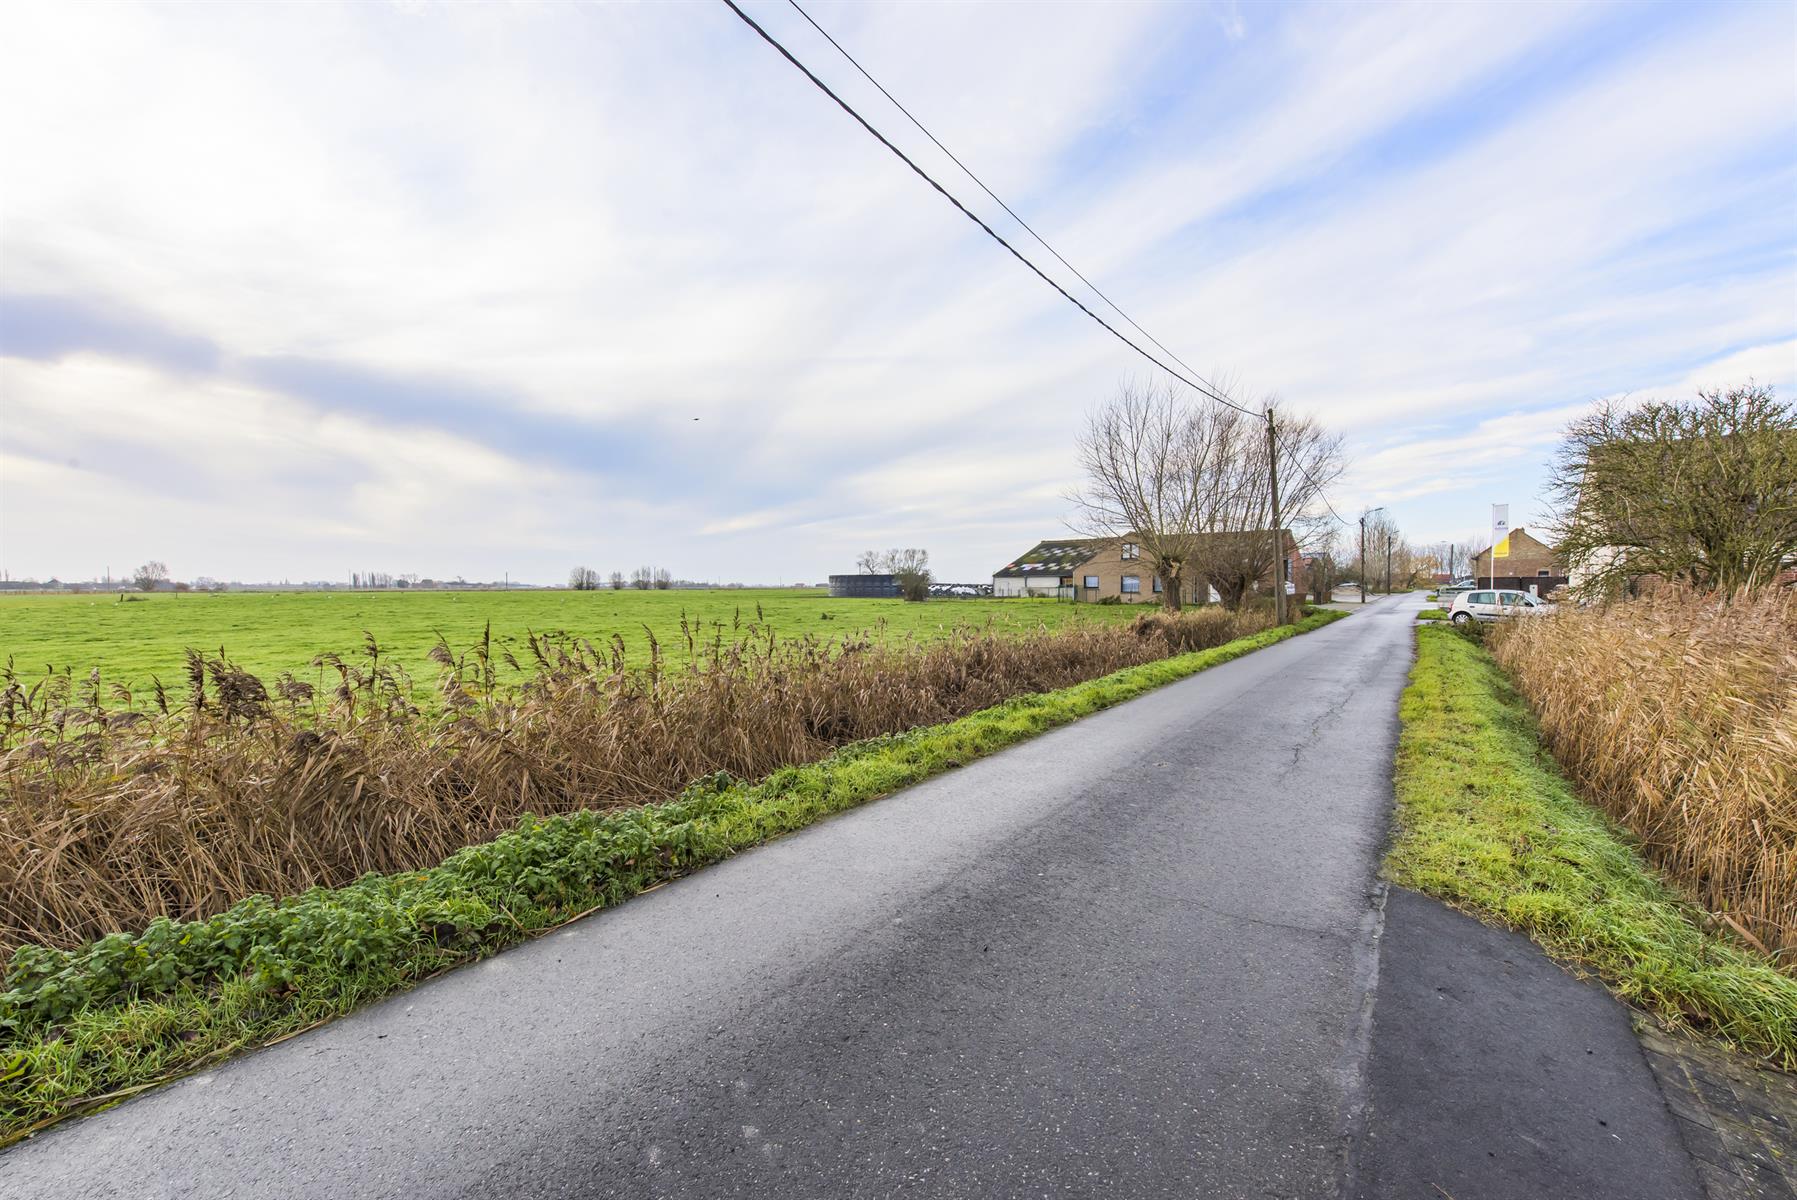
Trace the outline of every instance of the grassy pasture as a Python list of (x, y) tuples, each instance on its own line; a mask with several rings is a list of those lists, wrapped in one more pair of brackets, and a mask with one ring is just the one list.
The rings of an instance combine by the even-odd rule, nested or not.
[(817, 636), (832, 640), (865, 630), (887, 640), (912, 636), (929, 640), (963, 624), (1018, 632), (1086, 620), (1127, 622), (1148, 606), (1091, 606), (1040, 600), (934, 600), (920, 604), (880, 599), (832, 599), (821, 590), (744, 589), (706, 591), (306, 592), (151, 595), (127, 604), (105, 595), (0, 597), (0, 660), (10, 657), (21, 678), (34, 679), (48, 667), (72, 669), (79, 677), (98, 667), (103, 681), (142, 690), (154, 675), (173, 688), (182, 681), (186, 648), (224, 653), (241, 667), (271, 680), (285, 670), (310, 683), (323, 679), (311, 660), (320, 652), (359, 653), (366, 633), (372, 634), (386, 659), (399, 663), (413, 676), (419, 694), (429, 694), (438, 671), (425, 656), (440, 634), (458, 654), (478, 642), (490, 621), (496, 645), (520, 653), (525, 632), (567, 632), (602, 645), (615, 633), (622, 636), (632, 661), (647, 661), (649, 630), (674, 662), (686, 657), (681, 615), (711, 631), (720, 622), (727, 642), (737, 622), (746, 627), (759, 619), (782, 637)]

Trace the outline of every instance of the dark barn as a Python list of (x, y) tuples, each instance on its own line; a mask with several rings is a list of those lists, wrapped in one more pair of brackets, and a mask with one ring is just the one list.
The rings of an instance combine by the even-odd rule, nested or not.
[(829, 593), (832, 598), (897, 598), (901, 594), (897, 577), (890, 574), (848, 574), (829, 576)]

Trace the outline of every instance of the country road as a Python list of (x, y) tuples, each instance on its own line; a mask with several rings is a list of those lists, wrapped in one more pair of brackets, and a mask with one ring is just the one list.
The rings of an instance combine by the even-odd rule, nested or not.
[(0, 1195), (61, 1197), (1223, 1197), (1623, 1195), (1640, 1198), (1699, 1194), (1618, 1005), (1498, 935), (1375, 881), (1391, 808), (1391, 765), (1419, 595), (1377, 601), (1347, 620), (1240, 659), (777, 842), (348, 1018), (0, 1153)]

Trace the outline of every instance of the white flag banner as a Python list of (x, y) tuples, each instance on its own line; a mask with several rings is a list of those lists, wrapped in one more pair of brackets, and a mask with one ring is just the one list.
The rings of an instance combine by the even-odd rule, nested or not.
[(1509, 553), (1508, 539), (1509, 535), (1508, 504), (1493, 504), (1492, 511), (1491, 563), (1488, 574), (1495, 586), (1497, 559), (1501, 557), (1507, 557)]

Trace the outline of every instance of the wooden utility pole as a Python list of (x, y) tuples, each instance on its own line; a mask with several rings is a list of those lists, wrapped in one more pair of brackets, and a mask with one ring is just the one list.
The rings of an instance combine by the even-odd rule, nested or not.
[(1385, 506), (1379, 506), (1364, 512), (1360, 519), (1360, 567), (1361, 603), (1365, 605), (1367, 593), (1369, 589), (1369, 567), (1367, 559), (1366, 530), (1367, 519), (1375, 513), (1385, 511)]
[(1275, 603), (1276, 624), (1285, 625), (1287, 618), (1287, 607), (1285, 589), (1284, 552), (1277, 467), (1277, 442), (1274, 412), (1270, 406), (1266, 411), (1269, 460), (1270, 504), (1273, 545), (1273, 588)]
[(1367, 580), (1366, 536), (1366, 520), (1369, 513), (1363, 513), (1359, 521), (1360, 527), (1360, 601), (1362, 605), (1366, 604), (1368, 587)]

